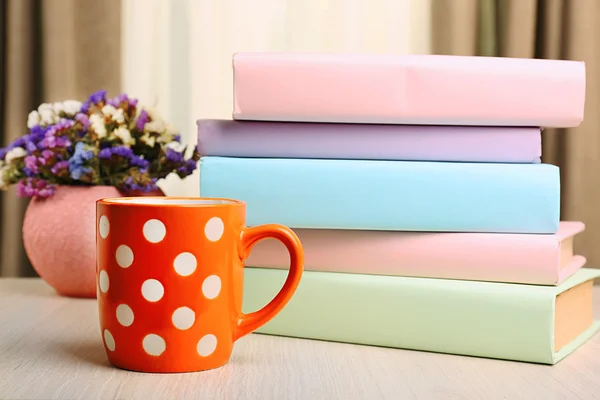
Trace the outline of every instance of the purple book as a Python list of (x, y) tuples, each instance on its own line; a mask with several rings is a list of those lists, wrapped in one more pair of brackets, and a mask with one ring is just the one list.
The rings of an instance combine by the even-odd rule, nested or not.
[(198, 148), (201, 155), (214, 156), (256, 158), (292, 158), (433, 161), (513, 163), (539, 163), (541, 155), (541, 128), (524, 127), (435, 126), (411, 125), (312, 123), (245, 121), (224, 120), (198, 120)]

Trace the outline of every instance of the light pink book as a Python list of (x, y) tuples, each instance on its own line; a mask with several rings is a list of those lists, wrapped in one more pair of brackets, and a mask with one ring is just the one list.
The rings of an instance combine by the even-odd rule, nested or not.
[(234, 119), (243, 120), (349, 123), (413, 124), (420, 125), (479, 125), (553, 127), (565, 128), (578, 126), (582, 122), (584, 113), (586, 74), (585, 63), (577, 61), (436, 55), (284, 53), (238, 53), (233, 56), (234, 88)]
[[(573, 238), (585, 229), (585, 224), (575, 221), (562, 221), (557, 234), (450, 233), (294, 229), (305, 250), (305, 270), (346, 273), (420, 277), (548, 285), (559, 284), (586, 264), (586, 258), (573, 253)], [(246, 262), (247, 267), (287, 268), (289, 257), (283, 245), (272, 239), (266, 239), (256, 244)]]

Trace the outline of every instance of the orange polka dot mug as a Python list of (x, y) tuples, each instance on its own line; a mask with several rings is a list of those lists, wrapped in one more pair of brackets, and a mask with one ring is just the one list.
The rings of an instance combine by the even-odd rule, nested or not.
[[(97, 294), (101, 335), (110, 364), (128, 370), (159, 373), (200, 371), (221, 367), (229, 361), (235, 341), (271, 320), (289, 301), (299, 284), (303, 270), (303, 250), (298, 237), (287, 227), (274, 224), (251, 227), (245, 227), (246, 206), (244, 202), (228, 199), (163, 197), (103, 198), (97, 202)], [(254, 244), (265, 238), (275, 238), (285, 245), (291, 255), (289, 274), (281, 290), (267, 306), (248, 315), (242, 312), (244, 262)]]

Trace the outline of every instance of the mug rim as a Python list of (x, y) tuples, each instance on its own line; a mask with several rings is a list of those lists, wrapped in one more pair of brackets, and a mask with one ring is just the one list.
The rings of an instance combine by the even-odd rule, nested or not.
[(243, 206), (247, 203), (241, 200), (226, 198), (187, 196), (128, 196), (126, 197), (109, 197), (96, 200), (98, 205), (112, 206), (155, 207), (161, 207), (178, 208), (182, 207), (191, 208), (210, 208), (217, 207), (219, 208), (237, 206)]

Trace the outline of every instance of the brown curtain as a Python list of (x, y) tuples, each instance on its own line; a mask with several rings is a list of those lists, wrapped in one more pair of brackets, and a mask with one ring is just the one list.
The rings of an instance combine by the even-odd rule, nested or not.
[[(83, 99), (94, 90), (105, 89), (111, 94), (118, 94), (121, 85), (120, 70), (120, 20), (121, 0), (0, 0), (0, 146), (6, 146), (9, 142), (26, 133), (27, 114), (41, 103), (73, 99)], [(5, 192), (0, 192), (0, 276), (31, 276), (35, 274), (26, 257), (21, 240), (21, 225), (27, 202), (17, 198), (14, 187)]]
[(587, 257), (589, 267), (600, 267), (600, 246), (594, 245), (600, 241), (600, 152), (600, 44), (600, 0), (432, 0), (432, 52), (439, 54), (471, 55), (577, 60), (585, 61), (587, 74), (586, 101), (584, 122), (578, 128), (545, 130), (543, 134), (543, 162), (559, 165), (561, 172), (561, 219), (583, 221), (586, 225), (586, 231), (574, 241), (576, 252)]

